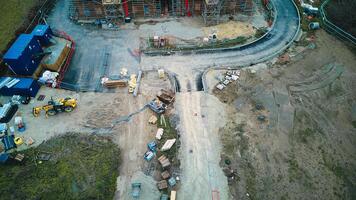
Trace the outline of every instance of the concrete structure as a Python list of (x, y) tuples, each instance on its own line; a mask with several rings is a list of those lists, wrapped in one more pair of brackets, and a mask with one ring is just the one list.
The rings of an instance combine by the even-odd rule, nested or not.
[(220, 15), (234, 15), (238, 13), (251, 13), (254, 3), (260, 3), (260, 0), (152, 0), (148, 1), (142, 0), (101, 0), (103, 2), (82, 0), (72, 0), (70, 8), (70, 18), (80, 23), (108, 23), (123, 20), (123, 18), (132, 17), (150, 17), (171, 16), (203, 16), (204, 20), (207, 25), (217, 24), (220, 19)]

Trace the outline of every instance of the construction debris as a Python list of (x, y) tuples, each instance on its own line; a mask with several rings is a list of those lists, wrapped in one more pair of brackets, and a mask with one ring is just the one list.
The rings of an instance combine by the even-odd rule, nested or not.
[(167, 140), (163, 146), (162, 145), (161, 151), (166, 151), (170, 149), (171, 149), (171, 147), (175, 144), (176, 140), (177, 139), (171, 139)]
[(35, 143), (35, 142), (32, 137), (29, 137), (25, 142), (26, 145), (29, 146), (30, 146)]
[(289, 62), (290, 62), (290, 58), (289, 54), (286, 53), (286, 54), (281, 55), (278, 59), (278, 64), (283, 64), (281, 65), (286, 64)]
[(25, 157), (25, 155), (23, 154), (18, 154), (15, 156), (15, 160), (20, 161), (18, 162), (22, 162)]
[(130, 77), (129, 83), (128, 81), (129, 87), (128, 92), (131, 93), (133, 93), (136, 87), (137, 81), (136, 74), (132, 74)]
[(216, 86), (217, 89), (221, 91), (222, 90), (224, 90), (226, 86), (227, 86), (231, 83), (239, 80), (241, 71), (239, 70), (229, 70), (225, 72), (225, 77), (221, 78), (219, 77), (218, 76), (219, 82)]
[(123, 76), (127, 76), (128, 70), (126, 68), (122, 68), (120, 72), (121, 75)]

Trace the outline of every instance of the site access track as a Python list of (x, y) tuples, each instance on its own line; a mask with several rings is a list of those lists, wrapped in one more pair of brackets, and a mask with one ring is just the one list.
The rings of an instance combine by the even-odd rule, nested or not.
[(296, 7), (292, 0), (271, 0), (275, 8), (276, 17), (275, 22), (269, 34), (265, 37), (255, 42), (237, 49), (232, 49), (228, 50), (202, 54), (190, 54), (188, 55), (176, 54), (169, 56), (143, 56), (141, 66), (150, 66), (154, 65), (157, 67), (182, 66), (187, 66), (188, 65), (187, 61), (189, 60), (189, 66), (193, 66), (203, 68), (210, 66), (233, 65), (244, 66), (259, 63), (269, 59), (277, 55), (282, 52), (292, 43), (299, 31), (300, 23), (299, 15)]

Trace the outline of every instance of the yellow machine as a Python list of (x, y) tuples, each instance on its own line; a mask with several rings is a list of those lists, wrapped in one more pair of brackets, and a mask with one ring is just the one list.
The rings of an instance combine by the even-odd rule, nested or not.
[(51, 116), (55, 115), (60, 112), (69, 112), (73, 111), (74, 107), (75, 109), (77, 105), (77, 100), (72, 98), (59, 99), (58, 101), (55, 101), (51, 98), (47, 105), (36, 107), (33, 108), (33, 114), (36, 118), (40, 114), (41, 110), (43, 110), (47, 113), (45, 114)]

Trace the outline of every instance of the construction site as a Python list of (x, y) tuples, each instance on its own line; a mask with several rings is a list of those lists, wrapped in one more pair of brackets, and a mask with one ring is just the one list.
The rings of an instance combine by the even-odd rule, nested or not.
[(159, 18), (164, 16), (168, 17), (183, 17), (202, 16), (205, 24), (208, 25), (218, 24), (220, 21), (224, 20), (223, 16), (234, 17), (236, 14), (241, 13), (251, 15), (258, 5), (262, 4), (262, 1), (256, 0), (221, 0), (223, 1), (216, 0), (212, 1), (192, 0), (155, 0), (151, 1), (137, 0), (128, 1), (114, 0), (93, 1), (87, 0), (70, 0), (70, 10), (69, 14), (71, 19), (79, 23), (94, 23), (98, 24), (105, 23), (116, 23), (124, 21), (124, 20), (129, 21), (133, 18), (138, 18), (142, 17), (147, 18)]
[(337, 8), (329, 9), (328, 1), (268, 0), (36, 0), (31, 3), (12, 0), (4, 5), (0, 28), (0, 52), (0, 199), (72, 199), (159, 200), (312, 199), (356, 199), (356, 135), (356, 41), (354, 36), (328, 20), (328, 11), (336, 12)]

